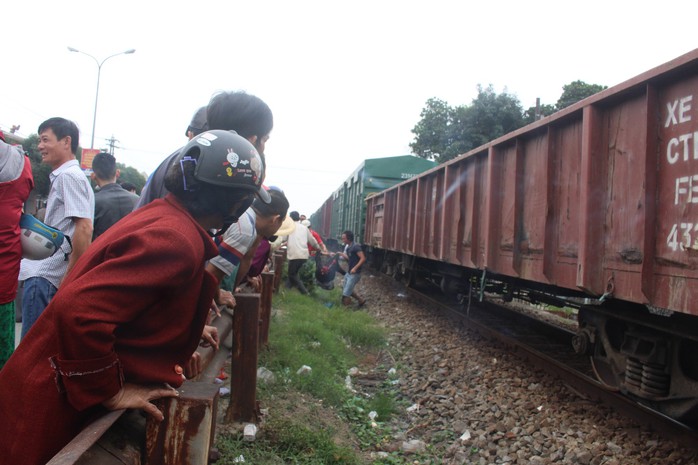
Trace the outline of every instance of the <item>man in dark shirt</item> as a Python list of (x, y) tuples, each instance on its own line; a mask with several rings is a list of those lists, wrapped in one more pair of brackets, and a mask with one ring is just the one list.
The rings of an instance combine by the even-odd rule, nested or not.
[(347, 230), (342, 233), (341, 239), (345, 245), (344, 252), (339, 254), (348, 261), (348, 270), (344, 278), (344, 283), (342, 295), (342, 303), (345, 307), (351, 304), (352, 297), (358, 301), (358, 306), (361, 307), (366, 303), (364, 299), (356, 293), (354, 289), (360, 278), (361, 269), (366, 260), (365, 255), (360, 245), (354, 242), (354, 235), (352, 231)]
[(119, 175), (114, 156), (108, 153), (99, 153), (94, 157), (92, 165), (93, 172), (91, 176), (99, 188), (95, 194), (95, 211), (93, 237), (93, 241), (119, 220), (131, 212), (138, 201), (138, 196), (126, 190), (115, 182)]

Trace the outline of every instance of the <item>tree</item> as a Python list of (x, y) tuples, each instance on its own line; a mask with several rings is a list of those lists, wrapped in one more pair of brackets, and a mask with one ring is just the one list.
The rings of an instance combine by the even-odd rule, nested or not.
[(460, 106), (452, 108), (445, 102), (436, 98), (429, 99), (420, 115), (422, 119), (417, 124), (412, 131), (416, 138), (410, 146), (417, 155), (442, 163), (518, 128), (524, 124), (522, 107), (516, 97), (506, 92), (497, 95), (491, 85), (484, 89), (478, 85), (478, 95), (469, 106)]
[(558, 111), (601, 91), (607, 89), (607, 86), (595, 84), (588, 84), (581, 80), (577, 80), (563, 86), (563, 92), (556, 104), (556, 108)]
[(446, 102), (434, 97), (428, 100), (420, 115), (421, 119), (412, 130), (416, 140), (409, 144), (414, 153), (422, 157), (442, 163), (537, 120), (607, 88), (606, 86), (591, 84), (578, 80), (563, 86), (563, 92), (556, 105), (542, 104), (538, 108), (532, 107), (524, 112), (518, 98), (505, 90), (501, 94), (497, 94), (491, 85), (484, 89), (478, 84), (478, 94), (469, 106), (463, 105), (452, 108)]
[(466, 115), (466, 127), (470, 128), (472, 145), (469, 149), (475, 148), (523, 126), (523, 110), (517, 97), (505, 91), (498, 95), (490, 84), (485, 90), (478, 84), (478, 95), (467, 110)]
[(34, 189), (41, 197), (47, 197), (50, 187), (49, 175), (52, 170), (49, 165), (42, 163), (42, 158), (38, 148), (39, 138), (37, 134), (32, 134), (23, 140), (22, 146), (30, 158), (34, 183)]
[(523, 113), (524, 124), (529, 124), (534, 122), (544, 117), (551, 115), (557, 111), (556, 106), (548, 104), (541, 104), (537, 107), (531, 107)]
[(118, 183), (129, 182), (135, 185), (137, 189), (140, 193), (146, 182), (146, 177), (142, 173), (138, 172), (135, 168), (125, 165), (121, 163), (117, 163), (116, 165), (120, 172), (120, 175), (117, 181)]
[(452, 110), (445, 101), (436, 98), (432, 98), (426, 101), (425, 107), (420, 114), (421, 119), (413, 129), (412, 131), (416, 136), (414, 141), (409, 145), (413, 152), (422, 158), (439, 161), (440, 156), (445, 152), (449, 145), (448, 140), (448, 135), (449, 127), (452, 123)]

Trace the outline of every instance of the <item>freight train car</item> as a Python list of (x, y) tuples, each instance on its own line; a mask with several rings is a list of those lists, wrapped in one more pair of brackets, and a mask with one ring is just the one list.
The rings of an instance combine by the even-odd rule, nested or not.
[(578, 352), (590, 354), (599, 379), (609, 387), (620, 390), (676, 418), (688, 418), (695, 424), (698, 406), (698, 49), (619, 85), (588, 98), (549, 117), (504, 136), (367, 200), (367, 223), (364, 238), (389, 271), (438, 283), (448, 294), (473, 296), (491, 293), (578, 308), (578, 332), (573, 344)]
[(337, 245), (343, 231), (350, 230), (354, 232), (357, 239), (363, 237), (366, 213), (366, 207), (365, 200), (367, 196), (381, 191), (398, 183), (411, 178), (435, 166), (435, 162), (410, 155), (402, 156), (368, 159), (361, 163), (349, 177), (323, 204), (310, 218), (313, 227), (327, 242), (330, 247)]

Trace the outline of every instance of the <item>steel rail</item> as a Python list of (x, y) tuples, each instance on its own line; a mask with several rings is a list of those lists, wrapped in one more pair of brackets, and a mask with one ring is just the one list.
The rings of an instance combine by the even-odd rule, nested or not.
[[(470, 311), (468, 315), (457, 309), (414, 288), (407, 287), (409, 293), (435, 307), (445, 316), (480, 334), (486, 338), (500, 342), (513, 353), (540, 369), (562, 380), (573, 391), (580, 396), (603, 403), (623, 416), (632, 420), (667, 439), (673, 440), (689, 449), (698, 449), (698, 431), (688, 426), (649, 408), (620, 393), (609, 390), (596, 380), (563, 362), (532, 347), (514, 336), (506, 334), (476, 316), (483, 312), (488, 312), (495, 307), (500, 311), (516, 313), (517, 321), (532, 320), (537, 325), (547, 326), (549, 331), (552, 326), (530, 317), (488, 302), (486, 307), (481, 307), (479, 303), (475, 306), (477, 312)], [(567, 331), (560, 328), (561, 334)]]

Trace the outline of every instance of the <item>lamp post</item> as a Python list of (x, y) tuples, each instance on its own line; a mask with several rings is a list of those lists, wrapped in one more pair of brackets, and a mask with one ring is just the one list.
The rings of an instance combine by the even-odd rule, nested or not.
[(98, 101), (101, 70), (102, 65), (109, 59), (116, 56), (124, 54), (132, 54), (137, 50), (131, 49), (114, 54), (109, 56), (105, 58), (100, 62), (97, 58), (89, 54), (69, 46), (67, 47), (70, 52), (74, 52), (81, 53), (93, 59), (97, 65), (98, 68), (96, 92), (94, 109), (93, 122), (92, 132), (91, 147), (89, 148), (94, 148), (94, 144), (96, 121), (97, 109)]

